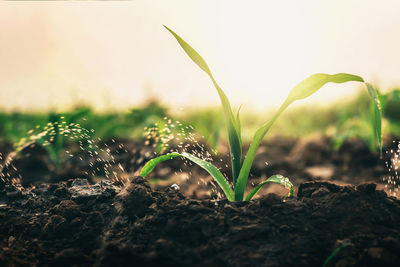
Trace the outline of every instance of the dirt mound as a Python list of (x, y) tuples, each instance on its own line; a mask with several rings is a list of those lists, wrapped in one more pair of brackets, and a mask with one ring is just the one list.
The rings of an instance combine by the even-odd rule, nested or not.
[(344, 187), (324, 182), (301, 183), (297, 196), (283, 201), (281, 197), (271, 194), (247, 203), (242, 202), (232, 203), (225, 200), (218, 201), (189, 199), (173, 188), (156, 191), (152, 190), (147, 181), (136, 176), (123, 190), (110, 182), (92, 185), (83, 180), (72, 180), (50, 185), (43, 184), (36, 187), (22, 190), (7, 185), (1, 193), (0, 216), (0, 265), (86, 266), (90, 265), (109, 266), (114, 265), (159, 266), (321, 266), (337, 247), (340, 251), (330, 262), (330, 266), (400, 266), (400, 232), (397, 225), (400, 220), (400, 201), (376, 189), (376, 184), (364, 184), (357, 187), (348, 186)]

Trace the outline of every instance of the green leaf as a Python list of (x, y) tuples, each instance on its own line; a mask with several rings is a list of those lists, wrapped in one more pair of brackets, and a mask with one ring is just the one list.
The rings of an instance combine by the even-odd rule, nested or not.
[(243, 200), (244, 192), (253, 161), (257, 150), (263, 138), (275, 121), (290, 104), (296, 100), (303, 99), (318, 91), (322, 86), (329, 82), (340, 83), (351, 81), (363, 82), (362, 78), (358, 76), (344, 73), (334, 74), (334, 75), (320, 73), (309, 76), (293, 88), (286, 99), (279, 109), (271, 119), (257, 130), (253, 138), (239, 174), (239, 176), (234, 189), (235, 197), (235, 201), (239, 201)]
[(235, 127), (236, 125), (236, 131), (238, 134), (240, 144), (240, 148), (242, 146), (241, 133), (241, 129), (240, 112), (241, 106), (240, 106), (237, 112), (236, 117), (235, 124), (236, 122)]
[(328, 266), (329, 262), (344, 248), (350, 245), (350, 244), (345, 242), (345, 243), (342, 244), (331, 253), (325, 261), (323, 265), (321, 266), (323, 267)]
[(204, 59), (200, 56), (200, 54), (196, 51), (185, 41), (182, 38), (169, 28), (167, 26), (163, 25), (175, 38), (186, 53), (198, 66), (210, 76), (212, 76), (211, 72), (207, 64)]
[(181, 153), (174, 152), (174, 153), (167, 154), (153, 159), (147, 162), (140, 172), (140, 176), (145, 177), (153, 170), (158, 163), (174, 158), (179, 157), (184, 157), (190, 160), (198, 165), (207, 171), (214, 179), (221, 188), (225, 194), (229, 201), (233, 201), (233, 191), (230, 186), (228, 182), (220, 171), (213, 165), (206, 161), (196, 157), (190, 154), (185, 152)]
[(227, 97), (215, 80), (207, 64), (197, 51), (196, 51), (185, 41), (178, 35), (173, 31), (164, 25), (165, 28), (172, 34), (189, 57), (209, 76), (218, 92), (220, 98), (223, 106), (225, 118), (227, 126), (228, 137), (230, 149), (232, 167), (233, 183), (235, 187), (237, 178), (239, 174), (241, 166), (242, 151), (241, 144), (240, 132), (238, 132), (238, 128), (232, 111), (231, 106)]
[(367, 83), (365, 83), (366, 86), (368, 90), (368, 92), (374, 104), (374, 116), (373, 120), (374, 120), (375, 135), (375, 139), (380, 150), (380, 155), (382, 158), (382, 145), (383, 147), (382, 138), (382, 132), (381, 128), (382, 120), (382, 111), (380, 103), (379, 96), (378, 98), (379, 93), (376, 88), (374, 88), (371, 84)]
[(147, 162), (141, 170), (140, 174), (139, 175), (144, 178), (145, 177), (150, 173), (151, 173), (157, 164), (170, 159), (178, 157), (182, 157), (181, 156), (179, 153), (168, 153), (170, 154), (163, 155), (150, 160), (150, 161)]
[[(216, 82), (205, 60), (187, 43), (168, 27), (164, 26), (176, 39), (185, 52), (201, 69), (207, 73), (216, 88), (221, 100), (223, 106), (227, 127), (230, 148), (234, 189), (234, 201), (242, 201), (248, 178), (256, 152), (263, 138), (275, 121), (280, 115), (290, 104), (296, 100), (303, 99), (313, 94), (328, 82), (339, 83), (343, 83), (351, 81), (365, 82), (360, 76), (344, 73), (340, 73), (332, 75), (328, 74), (320, 73), (315, 74), (305, 79), (293, 88), (280, 108), (270, 120), (257, 130), (250, 145), (248, 152), (244, 160), (243, 164), (241, 164), (242, 155), (240, 126), (240, 122), (237, 115), (236, 121), (233, 113), (228, 98)], [(366, 85), (371, 97), (374, 101), (375, 105), (375, 119), (376, 135), (381, 151), (382, 149), (381, 126), (381, 111), (378, 98), (376, 96), (376, 91), (367, 84)]]
[(284, 186), (285, 188), (289, 190), (289, 192), (287, 195), (287, 197), (289, 197), (293, 195), (293, 190), (294, 186), (293, 185), (289, 180), (289, 179), (284, 177), (281, 175), (273, 175), (266, 180), (262, 182), (259, 184), (249, 192), (246, 198), (246, 201), (249, 201), (258, 193), (262, 186), (266, 184), (271, 182), (274, 183)]
[(292, 89), (288, 97), (287, 98), (290, 103), (296, 100), (303, 99), (313, 94), (317, 91), (328, 82), (339, 83), (343, 83), (353, 81), (363, 82), (364, 80), (359, 76), (344, 73), (340, 73), (332, 75), (321, 73), (317, 73), (310, 76), (302, 81)]

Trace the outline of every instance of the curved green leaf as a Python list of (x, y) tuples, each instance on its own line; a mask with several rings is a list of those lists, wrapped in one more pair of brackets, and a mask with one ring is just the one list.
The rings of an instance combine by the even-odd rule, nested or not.
[(284, 177), (281, 175), (273, 175), (266, 180), (260, 183), (247, 194), (246, 201), (249, 201), (258, 193), (262, 186), (266, 184), (271, 182), (274, 183), (284, 186), (285, 188), (289, 190), (289, 192), (287, 195), (287, 197), (289, 197), (293, 195), (293, 190), (294, 186), (293, 185), (289, 180), (288, 178)]
[[(224, 110), (225, 117), (227, 124), (228, 135), (231, 155), (234, 190), (234, 200), (239, 201), (243, 200), (244, 192), (252, 164), (257, 150), (263, 138), (275, 121), (280, 115), (290, 104), (296, 100), (303, 99), (313, 94), (328, 82), (339, 83), (343, 83), (351, 81), (364, 82), (363, 78), (359, 76), (345, 73), (339, 73), (334, 75), (319, 73), (312, 75), (302, 81), (292, 89), (287, 98), (273, 117), (266, 123), (256, 131), (247, 154), (242, 165), (241, 163), (242, 154), (239, 116), (235, 119), (228, 99), (223, 91), (216, 82), (206, 62), (193, 48), (168, 27), (164, 26), (176, 39), (186, 53), (201, 69), (207, 73), (216, 88), (221, 100)], [(381, 121), (381, 110), (376, 91), (373, 87), (366, 83), (365, 84), (374, 102), (375, 112), (375, 116), (374, 120), (376, 133), (375, 136), (382, 152)]]
[(185, 152), (181, 153), (174, 152), (169, 154), (163, 155), (153, 159), (147, 162), (140, 172), (140, 176), (145, 177), (153, 170), (158, 163), (174, 158), (179, 157), (184, 157), (190, 160), (198, 165), (207, 171), (214, 179), (221, 188), (225, 194), (229, 201), (233, 201), (233, 191), (230, 186), (228, 182), (223, 175), (215, 166), (208, 162)]
[(328, 266), (329, 262), (344, 248), (349, 246), (350, 244), (345, 242), (342, 244), (332, 252), (324, 262), (322, 266), (323, 267)]
[(382, 132), (381, 128), (382, 120), (382, 111), (380, 102), (379, 97), (378, 98), (379, 93), (376, 88), (374, 88), (371, 84), (367, 83), (365, 83), (366, 86), (368, 90), (368, 92), (374, 104), (374, 114), (375, 134), (375, 140), (378, 144), (378, 146), (380, 150), (380, 155), (382, 158), (382, 145), (383, 147), (382, 140)]
[(148, 161), (141, 170), (140, 174), (139, 175), (144, 178), (145, 177), (150, 173), (151, 173), (156, 166), (157, 164), (170, 159), (178, 157), (180, 157), (182, 156), (178, 153), (168, 153), (170, 154), (163, 155), (155, 158)]
[(232, 167), (233, 183), (235, 187), (237, 178), (239, 174), (241, 166), (242, 151), (240, 133), (232, 111), (231, 106), (227, 97), (215, 80), (207, 64), (197, 51), (196, 51), (185, 41), (178, 35), (173, 31), (164, 25), (165, 28), (172, 34), (189, 57), (209, 76), (218, 92), (220, 98), (223, 106), (225, 118), (227, 125), (228, 136), (231, 156)]
[[(328, 82), (341, 83), (352, 81), (363, 82), (364, 80), (359, 76), (343, 73), (331, 75), (329, 74), (318, 73), (313, 75), (312, 75), (302, 81), (291, 90), (288, 96), (277, 112), (275, 114), (270, 120), (257, 130), (253, 138), (239, 174), (239, 176), (234, 189), (235, 196), (235, 200), (239, 201), (243, 200), (244, 193), (246, 185), (253, 161), (257, 150), (263, 138), (275, 121), (280, 115), (290, 104), (296, 100), (303, 99), (315, 93)], [(376, 125), (380, 130), (380, 125)], [(378, 124), (378, 120), (375, 122)]]
[(288, 101), (292, 102), (296, 100), (303, 99), (313, 94), (317, 91), (328, 82), (339, 83), (343, 83), (351, 81), (356, 81), (361, 82), (365, 81), (359, 76), (353, 75), (352, 74), (340, 73), (332, 75), (323, 73), (316, 73), (303, 80), (292, 89), (288, 97)]

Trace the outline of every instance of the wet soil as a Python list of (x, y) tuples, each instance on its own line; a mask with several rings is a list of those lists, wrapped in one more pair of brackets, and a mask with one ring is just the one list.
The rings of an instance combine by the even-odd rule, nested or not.
[[(338, 150), (333, 149), (329, 138), (319, 136), (301, 139), (278, 136), (267, 140), (259, 149), (254, 164), (248, 190), (261, 180), (278, 173), (289, 177), (296, 187), (295, 196), (287, 199), (282, 198), (287, 193), (283, 187), (271, 185), (261, 190), (259, 196), (249, 203), (240, 202), (232, 203), (223, 198), (210, 177), (199, 167), (186, 165), (179, 158), (159, 165), (147, 180), (135, 176), (146, 161), (154, 156), (152, 148), (131, 140), (122, 140), (106, 142), (100, 145), (110, 150), (104, 157), (112, 158), (110, 171), (116, 173), (120, 180), (103, 180), (101, 171), (96, 177), (87, 176), (87, 171), (94, 168), (102, 169), (103, 165), (83, 152), (67, 159), (57, 171), (45, 149), (39, 146), (26, 148), (5, 171), (12, 178), (19, 176), (22, 185), (12, 180), (0, 180), (0, 266), (219, 266), (321, 266), (328, 257), (337, 253), (326, 266), (400, 266), (400, 201), (393, 196), (383, 179), (391, 174), (386, 166), (393, 154), (384, 152), (382, 160), (360, 140), (349, 140)], [(212, 156), (212, 161), (229, 177), (229, 158), (223, 153)], [(0, 151), (4, 156), (13, 150), (10, 144), (0, 143)], [(398, 142), (387, 142), (384, 151), (397, 150)], [(175, 182), (180, 187), (170, 187)], [(227, 148), (222, 145), (220, 152)]]
[[(363, 141), (356, 139), (347, 140), (340, 149), (333, 149), (331, 138), (320, 136), (313, 136), (301, 139), (281, 136), (275, 136), (265, 141), (258, 150), (252, 167), (247, 190), (251, 190), (255, 185), (272, 175), (279, 174), (288, 177), (297, 189), (301, 183), (309, 181), (317, 181), (332, 182), (342, 185), (357, 185), (361, 183), (370, 182), (376, 183), (379, 189), (385, 190), (391, 196), (395, 187), (387, 184), (387, 176), (396, 176), (393, 167), (390, 171), (387, 165), (395, 155), (389, 151), (397, 151), (399, 147), (398, 138), (388, 136), (384, 144), (382, 158), (377, 151), (371, 151)], [(195, 166), (185, 166), (181, 160), (175, 160), (159, 165), (149, 177), (158, 179), (152, 184), (156, 189), (176, 183), (180, 185), (182, 191), (185, 195), (200, 199), (216, 197), (216, 193), (211, 191), (213, 182), (206, 172)], [(227, 177), (231, 177), (229, 157), (224, 153), (213, 156), (213, 162)], [(269, 185), (262, 188), (259, 194), (264, 195), (271, 192), (286, 193), (280, 186)], [(218, 151), (227, 151), (226, 147), (221, 147)]]
[(370, 183), (357, 186), (340, 186), (326, 182), (308, 182), (300, 184), (297, 196), (285, 200), (274, 194), (268, 194), (250, 202), (231, 203), (225, 200), (197, 200), (186, 197), (178, 190), (171, 188), (152, 190), (147, 180), (135, 176), (122, 188), (108, 181), (91, 185), (84, 178), (51, 184), (39, 184), (32, 188), (22, 189), (8, 184), (1, 190), (0, 221), (0, 265), (5, 266), (217, 266), (321, 266), (336, 248), (340, 252), (328, 262), (328, 266), (400, 266), (400, 201), (392, 197), (388, 197), (384, 191), (376, 190), (376, 184)]
[[(340, 149), (334, 149), (330, 138), (322, 136), (313, 136), (301, 139), (281, 136), (276, 136), (266, 140), (258, 149), (251, 172), (247, 191), (271, 175), (280, 174), (288, 177), (297, 188), (302, 183), (308, 181), (328, 181), (343, 185), (357, 185), (364, 182), (372, 182), (377, 183), (379, 189), (383, 189), (389, 194), (393, 194), (394, 187), (387, 184), (387, 177), (395, 174), (389, 171), (387, 164), (394, 155), (390, 150), (399, 150), (398, 138), (388, 136), (384, 142), (383, 157), (379, 156), (378, 152), (372, 152), (363, 141), (356, 139), (347, 140)], [(30, 146), (21, 151), (3, 171), (9, 178), (20, 177), (21, 184), (28, 186), (43, 182), (52, 183), (77, 178), (86, 178), (92, 183), (105, 176), (103, 171), (105, 164), (97, 159), (106, 159), (109, 164), (108, 171), (113, 174), (111, 178), (117, 177), (122, 182), (132, 176), (138, 175), (141, 168), (147, 161), (155, 156), (153, 148), (136, 141), (127, 139), (116, 141), (112, 139), (98, 145), (110, 153), (102, 153), (94, 159), (88, 151), (81, 151), (73, 144), (65, 150), (71, 151), (71, 156), (64, 157), (61, 165), (57, 170), (45, 149), (39, 145)], [(218, 198), (220, 196), (211, 177), (202, 169), (196, 165), (185, 162), (179, 159), (174, 159), (161, 164), (148, 176), (153, 188), (158, 189), (165, 188), (175, 183), (179, 185), (182, 193), (196, 199)], [(212, 161), (227, 177), (231, 176), (227, 145), (221, 145), (218, 149), (218, 154), (211, 153), (207, 160)], [(184, 145), (188, 151), (213, 151), (203, 143)], [(0, 152), (3, 156), (3, 160), (0, 159), (0, 164), (4, 164), (5, 156), (12, 151), (12, 145), (0, 141)], [(278, 186), (271, 185), (263, 188), (259, 194), (264, 195), (271, 192), (286, 193)], [(170, 144), (172, 150), (179, 150), (175, 143)]]

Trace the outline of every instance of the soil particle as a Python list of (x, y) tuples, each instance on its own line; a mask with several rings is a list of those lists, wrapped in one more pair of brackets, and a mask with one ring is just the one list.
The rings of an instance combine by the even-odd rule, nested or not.
[(312, 197), (312, 194), (319, 190), (330, 192), (334, 193), (339, 191), (342, 187), (339, 186), (331, 183), (325, 182), (307, 182), (300, 185), (298, 191), (298, 197), (306, 197), (308, 198)]
[(151, 194), (151, 189), (149, 183), (144, 179), (140, 177), (134, 177), (130, 183), (118, 194), (116, 206), (122, 213), (126, 214), (129, 218), (134, 219), (138, 217), (144, 217), (145, 213), (149, 206), (155, 202), (154, 198)]
[(374, 192), (375, 192), (376, 188), (376, 184), (374, 183), (363, 183), (365, 184), (361, 184), (357, 186), (357, 190), (363, 193), (370, 194)]
[(43, 229), (44, 230), (44, 234), (50, 236), (53, 234), (57, 234), (61, 233), (62, 230), (65, 229), (66, 223), (66, 219), (63, 217), (59, 215), (52, 215), (48, 220)]
[(60, 215), (67, 219), (69, 221), (79, 216), (80, 215), (80, 211), (79, 207), (74, 201), (70, 200), (63, 200), (58, 204), (53, 207), (50, 211), (51, 213)]
[(54, 190), (53, 195), (61, 198), (68, 198), (70, 195), (69, 191), (64, 187), (61, 187)]
[[(375, 184), (369, 183), (356, 186), (341, 186), (326, 182), (308, 182), (300, 185), (297, 196), (286, 199), (274, 194), (269, 194), (248, 202), (230, 202), (226, 200), (197, 200), (188, 198), (172, 188), (153, 190), (145, 179), (134, 176), (122, 190), (110, 182), (103, 188), (81, 181), (70, 181), (58, 183), (51, 186), (41, 185), (22, 191), (20, 198), (8, 199), (5, 206), (0, 207), (0, 265), (13, 266), (33, 265), (48, 266), (119, 266), (124, 265), (151, 266), (320, 266), (335, 249), (341, 247), (339, 253), (330, 261), (328, 266), (400, 266), (400, 232), (397, 225), (400, 220), (400, 201), (377, 189)], [(79, 201), (72, 195), (80, 193), (82, 186), (91, 193)], [(69, 193), (55, 196), (53, 192), (66, 189)], [(35, 190), (41, 194), (31, 194)]]
[(68, 188), (68, 192), (71, 194), (71, 198), (78, 202), (84, 202), (98, 198), (107, 197), (111, 197), (115, 195), (115, 193), (120, 191), (120, 188), (111, 182), (107, 180), (99, 182), (93, 185), (89, 184), (88, 179), (81, 179), (77, 178), (71, 182), (71, 187)]
[(302, 168), (309, 166), (316, 165), (325, 161), (329, 157), (330, 153), (329, 148), (330, 148), (329, 143), (329, 139), (325, 137), (320, 136), (314, 137), (305, 138), (301, 139), (295, 144), (290, 153), (288, 157), (292, 163)]
[(322, 197), (327, 195), (331, 192), (327, 189), (328, 188), (322, 187), (318, 189), (311, 194), (311, 197), (314, 198)]

